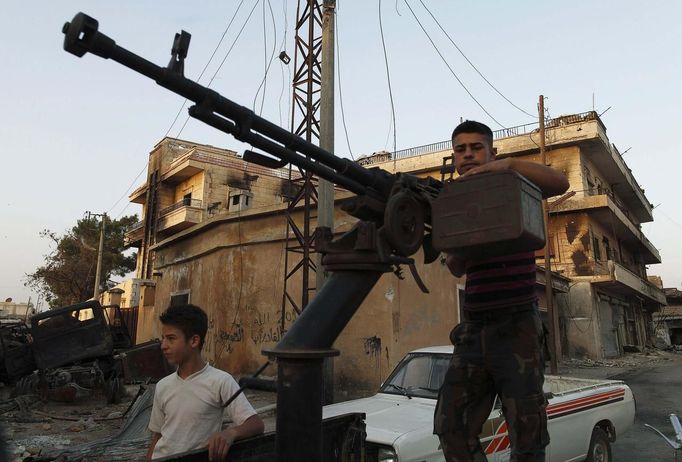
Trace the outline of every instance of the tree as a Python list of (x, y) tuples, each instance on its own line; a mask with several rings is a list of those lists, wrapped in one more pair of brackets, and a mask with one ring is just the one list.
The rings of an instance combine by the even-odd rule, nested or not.
[[(41, 232), (41, 237), (51, 240), (55, 250), (46, 255), (44, 265), (37, 268), (35, 272), (26, 275), (26, 285), (37, 290), (52, 307), (66, 306), (92, 298), (95, 279), (101, 221), (90, 219), (80, 219), (75, 226), (61, 236), (47, 229)], [(136, 265), (136, 254), (124, 255), (124, 236), (126, 228), (137, 221), (136, 214), (113, 220), (106, 216), (100, 287), (103, 291), (115, 285), (109, 280), (113, 276), (122, 276), (134, 270)]]

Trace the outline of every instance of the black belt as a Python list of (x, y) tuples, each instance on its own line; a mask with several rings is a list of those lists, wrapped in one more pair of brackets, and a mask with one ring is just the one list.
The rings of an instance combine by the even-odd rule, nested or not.
[(534, 303), (527, 303), (529, 304), (517, 305), (495, 309), (482, 310), (478, 311), (474, 310), (464, 310), (463, 315), (465, 321), (471, 321), (476, 322), (485, 321), (485, 322), (498, 320), (512, 315), (516, 315), (522, 313), (537, 312), (537, 305)]

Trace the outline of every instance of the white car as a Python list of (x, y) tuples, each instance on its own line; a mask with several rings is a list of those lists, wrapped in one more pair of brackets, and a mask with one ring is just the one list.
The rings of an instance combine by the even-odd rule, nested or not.
[[(438, 438), (433, 433), (433, 419), (437, 396), (453, 351), (453, 346), (422, 348), (411, 352), (398, 364), (375, 396), (324, 406), (324, 418), (354, 412), (366, 413), (367, 462), (429, 462), (444, 461)], [(546, 462), (574, 461), (607, 462), (612, 461), (610, 444), (633, 424), (635, 415), (635, 404), (632, 392), (622, 381), (608, 380), (592, 380), (553, 376), (546, 376), (545, 387), (549, 403), (547, 410), (551, 443), (546, 449)], [(510, 445), (505, 422), (497, 400), (480, 436), (481, 442), (489, 461), (510, 461)]]

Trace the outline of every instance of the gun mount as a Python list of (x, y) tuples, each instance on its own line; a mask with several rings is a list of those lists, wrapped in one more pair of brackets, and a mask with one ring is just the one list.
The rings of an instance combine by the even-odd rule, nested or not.
[(323, 375), (322, 370), (323, 358), (339, 354), (331, 346), (383, 273), (394, 271), (400, 276), (399, 265), (408, 265), (421, 288), (426, 290), (417, 275), (412, 257), (423, 246), (426, 263), (434, 261), (439, 254), (431, 247), (431, 202), (439, 193), (442, 183), (431, 178), (423, 178), (401, 173), (393, 174), (378, 168), (368, 169), (331, 153), (258, 116), (252, 111), (195, 82), (184, 77), (183, 72), (191, 35), (184, 31), (175, 36), (169, 64), (165, 67), (158, 66), (117, 45), (115, 41), (98, 31), (98, 21), (80, 12), (63, 28), (65, 50), (79, 57), (89, 52), (103, 58), (113, 60), (152, 79), (161, 86), (196, 103), (188, 110), (191, 116), (266, 153), (245, 151), (244, 160), (277, 169), (290, 163), (357, 194), (341, 207), (360, 220), (348, 233), (333, 241), (330, 228), (317, 228), (315, 236), (316, 250), (323, 254), (322, 264), (333, 275), (276, 346), (263, 353), (277, 358), (278, 368), (277, 454), (280, 461), (299, 460), (320, 461), (323, 453), (321, 432)]

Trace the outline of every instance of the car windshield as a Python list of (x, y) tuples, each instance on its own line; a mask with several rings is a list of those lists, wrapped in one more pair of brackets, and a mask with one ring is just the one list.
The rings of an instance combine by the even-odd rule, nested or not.
[(424, 354), (414, 353), (407, 356), (396, 368), (389, 378), (385, 381), (380, 390), (381, 393), (398, 394), (410, 397), (419, 397), (436, 399), (440, 388), (443, 382), (449, 363), (450, 355), (446, 354)]

